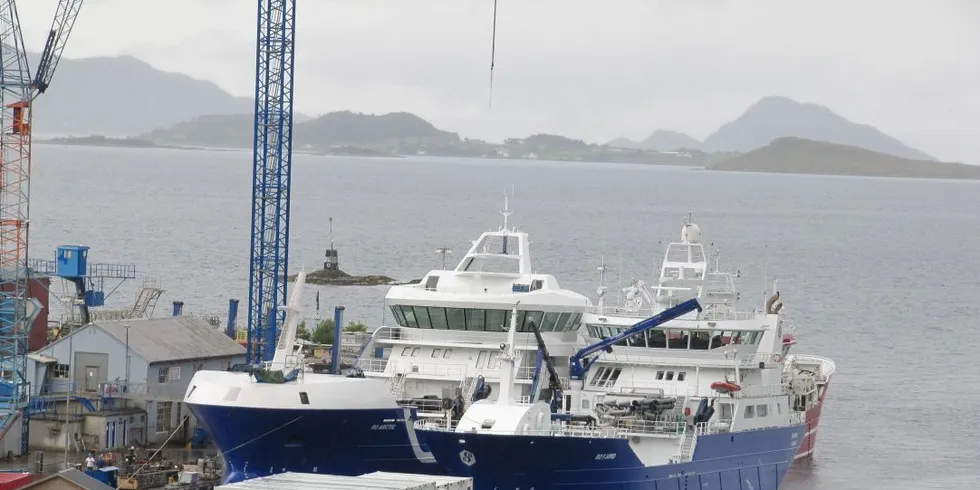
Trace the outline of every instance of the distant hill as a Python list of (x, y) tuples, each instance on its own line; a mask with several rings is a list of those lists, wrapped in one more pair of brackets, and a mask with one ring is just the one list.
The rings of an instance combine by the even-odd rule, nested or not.
[(658, 129), (651, 134), (643, 141), (637, 142), (624, 138), (619, 138), (609, 142), (608, 146), (623, 148), (663, 151), (675, 151), (681, 149), (686, 149), (693, 150), (701, 148), (701, 142), (694, 138), (686, 134), (668, 130), (662, 130)]
[(709, 165), (708, 169), (719, 170), (840, 175), (927, 178), (980, 179), (980, 166), (903, 158), (855, 147), (791, 137), (777, 139), (767, 146)]
[[(335, 147), (356, 146), (391, 151), (403, 143), (410, 143), (414, 145), (445, 145), (459, 142), (458, 134), (439, 130), (427, 121), (413, 114), (403, 112), (380, 115), (363, 114), (345, 111), (330, 113), (301, 122), (294, 122), (294, 149), (324, 150)], [(252, 115), (207, 115), (142, 134), (140, 138), (159, 144), (210, 147), (252, 147), (253, 123)]]
[(356, 113), (347, 111), (329, 113), (296, 125), (294, 129), (294, 136), (297, 144), (317, 148), (346, 145), (367, 146), (386, 146), (394, 148), (404, 141), (418, 144), (451, 144), (460, 140), (458, 134), (440, 130), (424, 119), (411, 113), (398, 112), (379, 115)]
[[(124, 136), (134, 136), (204, 115), (215, 114), (253, 114), (253, 98), (233, 96), (212, 82), (158, 69), (132, 56), (74, 58), (63, 58), (58, 67), (52, 85), (35, 103), (35, 134), (56, 134)], [(31, 67), (36, 67), (38, 55), (32, 54), (30, 58)], [(310, 119), (302, 114), (295, 114), (296, 121)]]
[(836, 114), (824, 106), (800, 103), (785, 97), (765, 97), (752, 106), (737, 119), (725, 124), (705, 140), (701, 149), (714, 152), (725, 151), (745, 152), (766, 146), (779, 137), (794, 137), (852, 146), (900, 157), (919, 160), (936, 160), (931, 156), (912, 148), (870, 126), (854, 123)]

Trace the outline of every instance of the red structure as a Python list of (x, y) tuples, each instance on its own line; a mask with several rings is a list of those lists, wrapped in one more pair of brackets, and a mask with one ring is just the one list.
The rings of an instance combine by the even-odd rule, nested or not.
[[(35, 298), (41, 303), (42, 308), (35, 319), (28, 333), (28, 351), (35, 351), (43, 348), (47, 341), (48, 318), (49, 312), (49, 297), (50, 277), (43, 276), (41, 277), (33, 277), (28, 280), (27, 286), (27, 293), (28, 297)], [(14, 283), (10, 282), (0, 283), (0, 292), (12, 292), (14, 288)]]
[(0, 472), (0, 490), (14, 490), (22, 487), (32, 482), (34, 477), (29, 473), (4, 473)]

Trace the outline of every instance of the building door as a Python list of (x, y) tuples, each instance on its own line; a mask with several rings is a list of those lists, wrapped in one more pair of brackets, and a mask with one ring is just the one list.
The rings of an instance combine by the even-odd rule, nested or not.
[(99, 366), (85, 366), (85, 383), (84, 388), (86, 392), (98, 392), (99, 379), (98, 374), (99, 370)]

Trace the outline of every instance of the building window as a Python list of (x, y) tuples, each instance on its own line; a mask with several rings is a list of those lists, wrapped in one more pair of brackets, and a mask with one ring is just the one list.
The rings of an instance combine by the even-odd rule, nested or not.
[(70, 365), (66, 364), (56, 364), (54, 370), (54, 378), (60, 378), (65, 379), (69, 378), (70, 372)]
[(163, 384), (168, 383), (169, 379), (169, 367), (159, 367), (158, 370), (158, 383)]
[(169, 368), (169, 381), (175, 381), (180, 380), (181, 376), (181, 370), (180, 366), (174, 366)]
[(166, 401), (167, 402), (158, 401), (156, 405), (157, 408), (156, 413), (156, 432), (170, 432), (171, 426), (172, 402)]

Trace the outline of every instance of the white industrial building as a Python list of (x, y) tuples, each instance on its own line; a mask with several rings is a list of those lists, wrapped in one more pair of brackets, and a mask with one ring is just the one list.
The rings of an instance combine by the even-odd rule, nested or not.
[(64, 446), (65, 434), (51, 428), (65, 421), (56, 419), (65, 413), (58, 403), (70, 393), (80, 406), (74, 425), (67, 430), (82, 433), (89, 439), (86, 447), (93, 445), (102, 450), (133, 444), (164, 442), (185, 416), (190, 418), (172, 440), (187, 441), (195, 424), (190, 411), (180, 403), (194, 373), (200, 370), (225, 370), (233, 365), (245, 362), (245, 349), (219, 329), (200, 318), (185, 316), (98, 322), (81, 328), (38, 351), (34, 357), (48, 367), (33, 370), (44, 374), (45, 380), (37, 380), (39, 398), (50, 400), (52, 416), (36, 415), (31, 417), (31, 445), (39, 447)]

